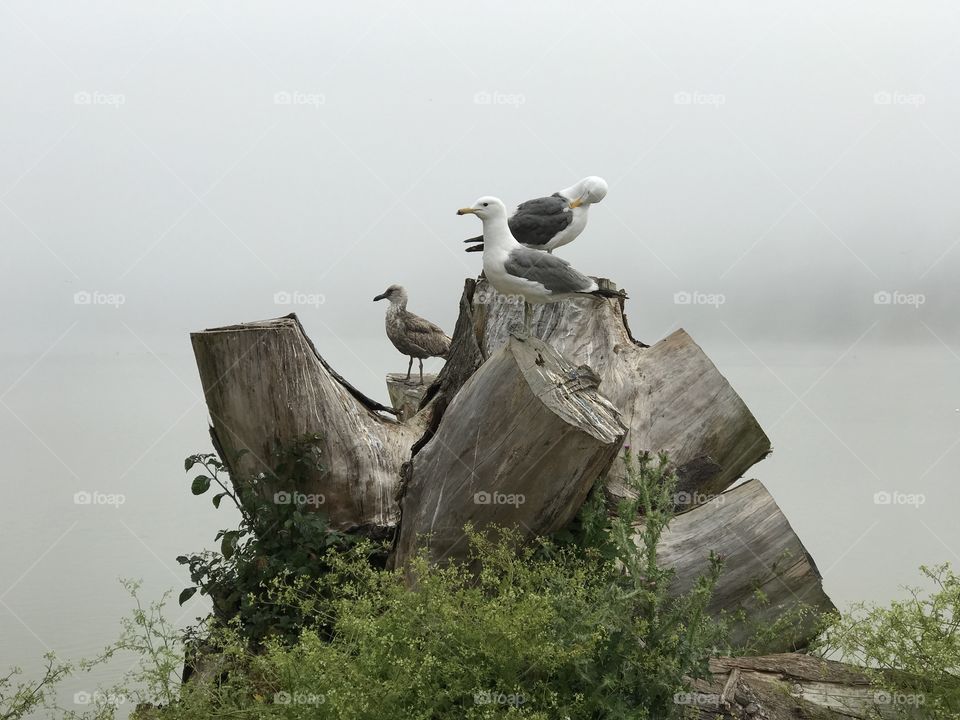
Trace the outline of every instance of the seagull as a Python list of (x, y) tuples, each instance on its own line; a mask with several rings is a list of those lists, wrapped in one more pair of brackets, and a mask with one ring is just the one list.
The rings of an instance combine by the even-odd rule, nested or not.
[[(526, 201), (520, 204), (508, 219), (509, 229), (519, 243), (530, 248), (549, 252), (576, 239), (586, 226), (590, 204), (601, 202), (607, 193), (607, 182), (598, 176), (588, 176), (570, 187), (548, 196)], [(466, 243), (479, 243), (466, 249), (467, 253), (483, 251), (483, 235), (465, 240)]]
[(573, 268), (567, 260), (523, 246), (512, 236), (508, 223), (506, 205), (496, 197), (487, 196), (479, 198), (473, 206), (459, 209), (457, 215), (475, 214), (483, 221), (483, 271), (490, 283), (502, 294), (523, 296), (524, 300), (524, 326), (530, 334), (530, 303), (542, 304), (556, 302), (569, 298), (587, 296), (602, 297), (626, 297), (623, 293), (599, 287), (596, 281)]
[(451, 345), (451, 340), (440, 327), (410, 312), (406, 308), (408, 297), (406, 290), (400, 285), (392, 284), (383, 293), (373, 298), (374, 302), (384, 299), (390, 300), (385, 319), (386, 334), (393, 344), (401, 353), (410, 357), (405, 381), (409, 383), (414, 358), (419, 359), (420, 380), (419, 384), (423, 386), (423, 358), (432, 357), (446, 357)]

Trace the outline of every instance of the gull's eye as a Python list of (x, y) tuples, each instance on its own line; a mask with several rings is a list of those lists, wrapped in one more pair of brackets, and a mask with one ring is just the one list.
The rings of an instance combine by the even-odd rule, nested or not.
[(483, 205), (483, 207), (487, 207), (488, 205), (488, 203), (484, 202)]

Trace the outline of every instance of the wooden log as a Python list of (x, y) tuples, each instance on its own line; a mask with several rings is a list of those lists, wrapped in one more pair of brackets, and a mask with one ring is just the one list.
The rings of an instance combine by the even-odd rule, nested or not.
[(302, 487), (277, 489), (294, 490), (323, 499), (317, 509), (326, 513), (334, 527), (343, 530), (393, 527), (399, 518), (395, 497), (401, 464), (408, 459), (410, 447), (421, 436), (424, 426), (416, 421), (404, 425), (378, 412), (389, 410), (362, 395), (328, 366), (309, 340), (295, 315), (282, 318), (206, 330), (190, 335), (218, 449), (237, 481), (275, 469), (275, 455), (306, 435), (319, 434), (319, 465), (309, 474)]
[[(781, 653), (757, 657), (732, 657), (714, 658), (709, 661), (710, 677), (694, 681), (691, 693), (681, 693), (675, 698), (678, 704), (689, 706), (701, 720), (740, 719), (757, 720), (890, 720), (901, 717), (926, 718), (922, 705), (916, 708), (899, 708), (888, 701), (889, 696), (873, 687), (861, 668), (800, 653)], [(901, 709), (909, 710), (906, 715), (900, 714)]]
[[(623, 299), (577, 299), (533, 307), (533, 333), (574, 364), (586, 363), (600, 375), (604, 394), (621, 413), (629, 429), (624, 442), (636, 451), (667, 451), (679, 474), (678, 506), (686, 510), (725, 490), (770, 451), (770, 442), (751, 412), (705, 354), (682, 329), (650, 347), (634, 339), (627, 324)], [(479, 279), (473, 297), (474, 332), (481, 351), (486, 357), (504, 344), (510, 324), (522, 319), (523, 305), (498, 293), (483, 279)], [(613, 500), (626, 495), (625, 470), (621, 457), (614, 465), (607, 488)]]
[(493, 524), (518, 528), (524, 537), (554, 532), (568, 523), (579, 509), (594, 482), (605, 473), (620, 448), (625, 430), (614, 407), (597, 391), (598, 379), (588, 366), (575, 367), (540, 340), (514, 335), (473, 374), (452, 400), (431, 440), (412, 459), (402, 501), (402, 521), (394, 557), (397, 565), (405, 564), (423, 545), (437, 562), (464, 558), (467, 547), (462, 528), (469, 522), (481, 529)]
[[(706, 574), (711, 550), (723, 558), (724, 568), (709, 607), (711, 613), (744, 609), (752, 625), (765, 626), (805, 604), (818, 611), (834, 611), (835, 607), (823, 590), (821, 576), (815, 564), (772, 497), (758, 480), (750, 480), (714, 498), (707, 503), (676, 516), (665, 531), (658, 547), (660, 564), (675, 571), (673, 590), (679, 593), (690, 590), (699, 576)], [(807, 646), (815, 634), (813, 618), (809, 618), (792, 634), (785, 632), (769, 650), (790, 651)], [(747, 639), (751, 628), (742, 624), (733, 628), (733, 641), (739, 643)], [(758, 601), (758, 591), (766, 598), (765, 602)]]
[(417, 414), (421, 403), (429, 387), (438, 377), (434, 374), (425, 374), (423, 384), (419, 384), (419, 376), (415, 374), (411, 378), (412, 382), (407, 380), (405, 373), (391, 373), (386, 376), (386, 382), (388, 393), (392, 407), (398, 412), (398, 419), (405, 421), (410, 419)]

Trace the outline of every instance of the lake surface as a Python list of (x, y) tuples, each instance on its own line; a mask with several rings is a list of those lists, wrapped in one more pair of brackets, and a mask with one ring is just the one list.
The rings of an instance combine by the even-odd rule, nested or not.
[[(174, 557), (210, 546), (217, 530), (235, 525), (238, 515), (225, 504), (218, 512), (207, 498), (192, 498), (182, 464), (184, 456), (209, 449), (205, 411), (189, 345), (184, 341), (169, 353), (156, 355), (128, 337), (114, 354), (92, 352), (67, 337), (45, 356), (9, 353), (0, 358), (0, 387), (7, 388), (0, 411), (0, 432), (7, 448), (6, 502), (0, 505), (2, 586), (0, 592), (0, 667), (16, 664), (35, 675), (44, 652), (53, 648), (65, 658), (89, 657), (118, 636), (119, 620), (132, 606), (117, 578), (143, 579), (142, 598), (149, 601), (172, 589), (168, 616), (182, 626), (207, 611), (199, 595), (179, 609), (175, 595), (190, 582)], [(960, 439), (960, 359), (942, 344), (902, 345), (847, 342), (821, 345), (742, 343), (733, 335), (719, 331), (693, 334), (753, 411), (773, 441), (774, 453), (747, 473), (764, 481), (823, 572), (825, 589), (840, 608), (855, 600), (886, 601), (901, 594), (898, 586), (918, 581), (917, 566), (947, 561), (960, 565), (960, 532), (954, 516), (960, 494), (956, 486)], [(386, 402), (383, 375), (403, 365), (380, 337), (318, 347), (332, 364), (365, 391)], [(70, 708), (74, 694), (119, 680), (130, 664), (123, 659), (62, 685), (59, 700)], [(893, 493), (890, 505), (874, 502), (877, 492)], [(77, 504), (75, 493), (88, 493), (92, 503)], [(917, 504), (897, 502), (912, 495)], [(323, 332), (306, 326), (318, 340)]]

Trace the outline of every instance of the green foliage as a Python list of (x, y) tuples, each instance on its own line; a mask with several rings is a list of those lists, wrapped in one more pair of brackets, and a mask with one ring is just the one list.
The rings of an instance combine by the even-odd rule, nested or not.
[(57, 659), (56, 654), (48, 653), (44, 656), (45, 660), (44, 671), (40, 679), (35, 681), (21, 681), (22, 669), (18, 667), (11, 668), (6, 675), (0, 677), (0, 720), (19, 720), (40, 707), (45, 705), (54, 686), (73, 672), (73, 666)]
[[(471, 553), (466, 563), (437, 567), (419, 555), (405, 571), (386, 571), (373, 561), (381, 549), (368, 541), (330, 549), (318, 560), (325, 572), (315, 575), (278, 575), (263, 583), (259, 596), (278, 615), (297, 618), (298, 640), (273, 635), (252, 649), (240, 617), (212, 628), (210, 642), (218, 648), (225, 672), (219, 682), (189, 682), (179, 701), (163, 709), (163, 718), (247, 717), (369, 719), (390, 716), (416, 718), (654, 718), (662, 720), (681, 716), (685, 707), (673, 701), (691, 677), (704, 676), (707, 658), (724, 644), (724, 626), (704, 614), (721, 566), (717, 559), (691, 592), (674, 599), (666, 592), (673, 574), (657, 566), (656, 543), (671, 517), (674, 480), (663, 456), (657, 462), (645, 454), (636, 459), (628, 454), (627, 463), (638, 499), (622, 503), (613, 519), (606, 513), (600, 488), (596, 489), (571, 530), (560, 537), (522, 544), (514, 531), (498, 529), (495, 537), (466, 527)], [(637, 543), (635, 526), (642, 511), (644, 519)]]
[(877, 699), (892, 706), (906, 715), (919, 706), (930, 718), (951, 720), (960, 716), (960, 580), (947, 563), (933, 567), (921, 566), (921, 573), (932, 588), (928, 593), (916, 587), (908, 588), (909, 600), (893, 601), (887, 608), (858, 602), (847, 614), (831, 617), (818, 647), (821, 654), (869, 666), (872, 678), (879, 689)]
[[(72, 662), (59, 661), (52, 652), (45, 656), (45, 669), (40, 679), (29, 683), (13, 681), (21, 673), (17, 667), (0, 679), (0, 720), (20, 720), (42, 710), (46, 711), (43, 717), (57, 717), (63, 720), (114, 720), (118, 706), (145, 704), (151, 706), (175, 703), (179, 697), (184, 646), (182, 634), (163, 616), (169, 593), (146, 606), (139, 599), (140, 582), (121, 580), (122, 584), (134, 602), (134, 609), (130, 617), (121, 620), (121, 635), (117, 641), (107, 647), (95, 659)], [(87, 693), (89, 702), (82, 710), (60, 707), (53, 696), (54, 687), (66, 678), (90, 671), (115, 657), (134, 662), (116, 686)]]
[(202, 496), (214, 485), (221, 490), (212, 497), (212, 504), (219, 509), (222, 499), (229, 498), (240, 511), (241, 519), (238, 529), (221, 530), (214, 539), (219, 542), (219, 551), (208, 551), (177, 557), (178, 562), (187, 566), (194, 586), (183, 589), (178, 599), (182, 605), (198, 591), (211, 597), (216, 617), (223, 623), (240, 618), (240, 626), (255, 645), (269, 635), (279, 635), (294, 640), (305, 621), (290, 608), (279, 609), (270, 602), (268, 589), (275, 578), (316, 580), (327, 571), (326, 557), (329, 549), (343, 550), (353, 542), (353, 537), (331, 530), (324, 514), (310, 505), (321, 505), (323, 498), (301, 493), (307, 474), (320, 468), (316, 435), (299, 439), (293, 446), (275, 455), (273, 469), (233, 483), (225, 466), (214, 454), (199, 454), (187, 458), (184, 465), (187, 472), (199, 466), (201, 473), (192, 479), (191, 493)]

